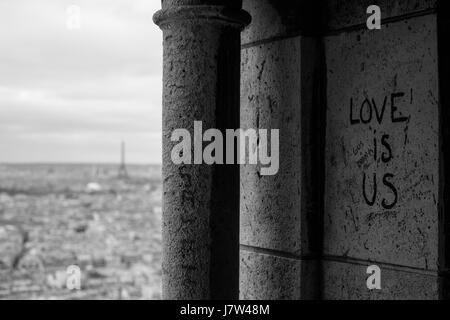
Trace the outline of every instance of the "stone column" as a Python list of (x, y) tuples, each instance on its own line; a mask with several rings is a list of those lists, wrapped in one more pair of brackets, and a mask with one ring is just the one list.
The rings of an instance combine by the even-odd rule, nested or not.
[(241, 29), (250, 22), (250, 16), (241, 9), (241, 1), (229, 0), (162, 0), (162, 9), (154, 15), (154, 22), (163, 30), (164, 56), (163, 81), (163, 299), (237, 299), (239, 283), (239, 165), (213, 164), (194, 164), (194, 155), (192, 146), (192, 164), (175, 165), (171, 159), (172, 147), (179, 142), (171, 142), (172, 131), (178, 128), (187, 129), (191, 134), (193, 144), (194, 121), (202, 121), (203, 131), (212, 128), (220, 129), (225, 136), (225, 128), (239, 128), (240, 36)]

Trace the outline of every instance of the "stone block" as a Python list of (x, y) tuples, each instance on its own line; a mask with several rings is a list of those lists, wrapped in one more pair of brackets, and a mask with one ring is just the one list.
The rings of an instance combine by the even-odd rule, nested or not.
[(247, 300), (291, 300), (300, 299), (301, 295), (301, 283), (302, 261), (298, 260), (241, 250), (240, 277), (240, 299)]
[(278, 173), (272, 176), (260, 174), (260, 165), (241, 165), (241, 243), (248, 245), (293, 253), (299, 253), (301, 249), (301, 153), (301, 38), (297, 37), (260, 45), (242, 50), (241, 85), (241, 125), (242, 129), (251, 128), (280, 129), (280, 143), (279, 156), (280, 164)]
[(437, 0), (404, 0), (400, 1), (384, 0), (380, 0), (376, 1), (372, 0), (349, 0), (345, 1), (337, 0), (327, 0), (325, 2), (324, 11), (325, 21), (327, 21), (327, 30), (335, 30), (362, 24), (365, 26), (369, 14), (366, 13), (367, 8), (371, 5), (378, 5), (381, 10), (381, 16), (382, 20), (410, 14), (417, 14), (421, 12), (434, 9), (437, 4)]
[(374, 32), (363, 30), (325, 37), (327, 73), (326, 169), (325, 187), (324, 246), (325, 254), (351, 257), (433, 270), (438, 269), (438, 208), (439, 174), (439, 130), (437, 40), (437, 29), (436, 16), (432, 14), (388, 24), (380, 31)]
[(370, 263), (364, 264), (358, 264), (325, 260), (323, 263), (323, 298), (329, 300), (432, 300), (439, 299), (438, 280), (437, 275), (426, 273), (419, 273), (388, 267), (379, 266), (381, 270), (381, 289), (373, 289), (369, 290), (366, 283), (369, 276), (366, 272)]

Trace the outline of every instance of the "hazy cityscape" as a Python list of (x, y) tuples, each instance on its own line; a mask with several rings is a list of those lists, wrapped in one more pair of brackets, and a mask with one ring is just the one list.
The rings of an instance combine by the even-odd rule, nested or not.
[[(159, 166), (127, 165), (127, 177), (118, 177), (118, 165), (72, 164), (2, 164), (0, 168), (0, 299), (160, 299), (161, 219), (161, 171)], [(81, 268), (81, 290), (68, 290), (66, 286), (67, 275), (66, 270), (71, 264)]]
[[(135, 0), (61, 1), (5, 0), (0, 2), (1, 39), (0, 72), (0, 299), (160, 299), (161, 203), (161, 112), (162, 47), (160, 30), (152, 23), (151, 15), (160, 8), (160, 1)], [(80, 291), (67, 288), (69, 266), (77, 266), (81, 272)], [(126, 142), (126, 175), (120, 172), (120, 141)]]

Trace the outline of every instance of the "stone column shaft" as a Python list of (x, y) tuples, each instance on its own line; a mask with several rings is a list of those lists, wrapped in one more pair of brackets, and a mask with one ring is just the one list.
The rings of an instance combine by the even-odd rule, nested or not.
[[(239, 280), (239, 165), (216, 165), (194, 164), (193, 139), (194, 121), (202, 121), (203, 132), (209, 128), (216, 128), (225, 133), (225, 128), (239, 128), (240, 30), (250, 21), (250, 16), (240, 9), (240, 1), (162, 1), (163, 9), (155, 13), (154, 20), (163, 30), (164, 46), (163, 90), (163, 299), (237, 299)], [(174, 129), (188, 129), (192, 138), (192, 164), (175, 165), (171, 158), (172, 147), (180, 142), (170, 140)]]

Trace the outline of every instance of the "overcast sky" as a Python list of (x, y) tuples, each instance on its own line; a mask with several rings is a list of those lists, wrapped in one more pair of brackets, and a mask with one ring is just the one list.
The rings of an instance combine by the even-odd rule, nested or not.
[[(120, 158), (120, 141), (125, 140), (127, 147), (127, 158), (130, 163), (159, 163), (161, 159), (161, 123), (162, 33), (152, 22), (152, 14), (160, 8), (160, 0), (0, 0), (0, 162), (117, 162)], [(81, 9), (79, 29), (72, 23), (70, 5), (76, 5)]]

